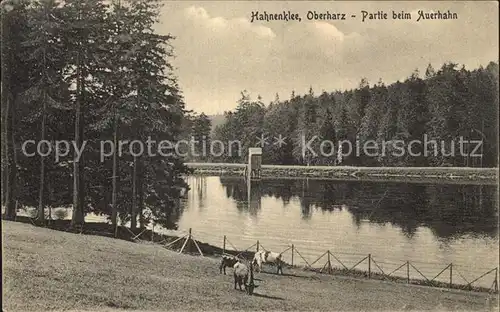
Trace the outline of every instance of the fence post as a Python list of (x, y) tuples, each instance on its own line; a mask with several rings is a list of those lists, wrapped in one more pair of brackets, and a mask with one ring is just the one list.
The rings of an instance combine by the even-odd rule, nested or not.
[(331, 274), (332, 272), (331, 263), (330, 256), (330, 252), (329, 249), (327, 253), (328, 261), (328, 273)]
[(154, 242), (154, 223), (152, 226), (151, 237), (151, 241)]
[(259, 249), (259, 240), (257, 240), (256, 246), (256, 250), (258, 253)]
[[(192, 238), (191, 231), (192, 233), (192, 229), (190, 228), (189, 229), (188, 239), (187, 237), (186, 241), (188, 244)], [(188, 253), (191, 249), (191, 245), (189, 245), (188, 249)]]
[(292, 244), (291, 251), (291, 264), (293, 267), (294, 263), (294, 244)]
[(407, 282), (409, 285), (410, 281), (410, 275), (409, 268), (410, 270), (409, 263), (409, 262), (408, 259), (406, 264), (407, 266)]
[(369, 254), (368, 257), (368, 278), (371, 278), (371, 254)]
[(498, 266), (495, 270), (495, 275), (494, 286), (495, 292), (498, 292)]
[(454, 264), (450, 263), (450, 281), (449, 288), (452, 288), (452, 279), (453, 269), (453, 265)]
[(225, 254), (226, 246), (226, 235), (224, 235), (223, 242), (223, 254)]

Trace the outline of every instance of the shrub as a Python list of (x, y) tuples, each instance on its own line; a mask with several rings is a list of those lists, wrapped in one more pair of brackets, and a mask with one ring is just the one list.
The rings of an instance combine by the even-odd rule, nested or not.
[(29, 209), (28, 213), (31, 218), (36, 218), (38, 215), (38, 209), (36, 208), (33, 208)]
[(55, 217), (59, 220), (63, 220), (67, 218), (68, 214), (67, 210), (65, 209), (57, 209), (54, 213)]

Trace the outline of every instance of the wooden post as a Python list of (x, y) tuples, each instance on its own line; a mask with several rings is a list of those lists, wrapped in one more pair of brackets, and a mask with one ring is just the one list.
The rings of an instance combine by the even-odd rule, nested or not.
[(254, 288), (256, 288), (254, 281), (253, 268), (253, 262), (251, 262), (250, 265), (250, 280), (248, 286), (245, 286), (248, 294), (251, 295), (253, 295)]
[(198, 244), (195, 239), (192, 239), (192, 241), (197, 249), (199, 253), (203, 258), (204, 256)]
[(330, 252), (329, 249), (327, 253), (328, 263), (328, 273), (331, 274), (332, 272), (332, 270), (330, 258)]
[(371, 278), (371, 254), (369, 254), (368, 257), (368, 278)]
[(452, 282), (453, 268), (453, 264), (451, 263), (449, 267), (450, 267), (450, 278), (449, 287), (452, 288)]
[(407, 266), (407, 281), (408, 285), (410, 283), (410, 279), (409, 266), (409, 262), (408, 260), (406, 264)]
[(188, 242), (191, 238), (191, 228), (189, 228), (189, 232), (188, 236), (187, 236), (185, 241), (179, 252), (180, 253), (182, 253)]
[[(186, 241), (189, 243), (189, 242), (192, 238), (192, 233), (191, 235), (192, 230), (193, 229), (189, 228), (188, 237)], [(192, 246), (190, 246), (188, 250), (190, 250), (190, 247)]]
[(223, 254), (225, 254), (226, 246), (226, 235), (224, 235), (223, 242)]
[(257, 253), (259, 250), (259, 240), (257, 240), (256, 247)]
[(294, 263), (294, 244), (292, 244), (291, 249), (291, 264), (293, 267)]
[(495, 269), (495, 273), (494, 288), (495, 292), (498, 292), (498, 268)]

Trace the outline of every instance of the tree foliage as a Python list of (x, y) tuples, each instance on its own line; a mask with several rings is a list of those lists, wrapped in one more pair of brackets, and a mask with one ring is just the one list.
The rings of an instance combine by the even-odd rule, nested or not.
[[(246, 162), (245, 149), (251, 146), (258, 146), (256, 137), (261, 133), (268, 137), (268, 144), (264, 147), (263, 162), (269, 164), (331, 165), (336, 164), (362, 166), (452, 166), (497, 167), (498, 63), (491, 62), (487, 67), (469, 70), (452, 63), (445, 64), (437, 71), (429, 64), (423, 79), (416, 70), (404, 81), (386, 85), (380, 80), (377, 84), (370, 86), (367, 80), (363, 78), (357, 89), (347, 91), (323, 92), (318, 96), (310, 89), (307, 94), (300, 96), (292, 92), (290, 99), (282, 100), (278, 97), (266, 107), (253, 104), (246, 93), (234, 111), (226, 113), (226, 122), (215, 129), (215, 138), (222, 141), (239, 140), (244, 143), (242, 153), (235, 153), (218, 158), (217, 161)], [(472, 154), (477, 143), (463, 143), (463, 152), (460, 151), (460, 139), (464, 141), (483, 141), (481, 147)], [(286, 143), (279, 146), (273, 145), (280, 134)], [(348, 144), (340, 144), (344, 139), (351, 143), (352, 150), (348, 156)], [(328, 142), (321, 144), (324, 139), (334, 142), (334, 152)], [(339, 161), (339, 144), (345, 156)], [(312, 151), (302, 148), (308, 143)], [(376, 146), (372, 150), (367, 146)], [(420, 143), (410, 143), (416, 140)]]
[[(188, 187), (182, 178), (188, 171), (183, 158), (168, 150), (158, 153), (158, 141), (167, 140), (174, 145), (181, 138), (186, 116), (184, 101), (170, 62), (173, 56), (172, 35), (158, 35), (152, 28), (157, 21), (161, 5), (159, 1), (134, 0), (109, 1), (99, 0), (82, 1), (66, 0), (11, 1), (2, 5), (2, 63), (2, 98), (2, 113), (9, 126), (2, 127), (2, 180), (7, 186), (1, 200), (11, 206), (16, 200), (20, 205), (39, 207), (38, 219), (44, 219), (46, 207), (73, 207), (73, 224), (81, 223), (84, 215), (91, 212), (113, 218), (113, 211), (124, 221), (131, 220), (132, 229), (138, 217), (142, 227), (151, 221), (168, 227), (175, 227), (175, 213), (182, 188)], [(27, 154), (36, 152), (36, 144), (42, 140), (49, 140), (52, 153), (43, 158), (37, 153), (31, 157), (19, 152), (26, 140), (34, 140), (35, 144), (25, 145)], [(121, 149), (115, 148), (117, 158), (101, 155), (110, 152), (111, 143), (124, 142)], [(69, 147), (66, 154), (56, 161), (53, 154), (57, 145), (64, 151)], [(140, 155), (137, 147), (126, 143), (134, 140), (140, 141), (145, 149)], [(73, 140), (83, 153), (77, 162), (73, 144)], [(147, 143), (148, 139), (153, 142), (150, 154)], [(19, 120), (19, 127), (12, 127), (14, 120)], [(56, 142), (65, 140), (69, 146)]]

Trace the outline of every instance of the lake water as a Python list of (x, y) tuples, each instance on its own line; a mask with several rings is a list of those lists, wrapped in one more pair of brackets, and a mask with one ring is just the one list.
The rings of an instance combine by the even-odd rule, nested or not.
[[(248, 185), (242, 177), (209, 177), (191, 176), (187, 179), (191, 189), (182, 204), (183, 210), (178, 219), (179, 231), (185, 232), (191, 227), (195, 239), (222, 247), (224, 234), (227, 238), (226, 248), (243, 250), (258, 242), (266, 249), (281, 252), (291, 245), (310, 263), (329, 249), (345, 266), (350, 268), (369, 254), (385, 273), (390, 273), (408, 260), (430, 280), (449, 264), (453, 262), (453, 281), (466, 284), (487, 271), (498, 266), (498, 199), (496, 186), (488, 185), (408, 184), (403, 183), (359, 182), (350, 182), (304, 179), (265, 179)], [(494, 272), (473, 284), (490, 287), (494, 279)], [(294, 254), (294, 263), (300, 265), (306, 263), (298, 254)], [(327, 260), (326, 255), (313, 266), (322, 268)], [(445, 271), (437, 280), (449, 281), (449, 271)], [(407, 275), (406, 266), (393, 274), (403, 276)], [(291, 254), (289, 249), (284, 255), (287, 262), (291, 262)], [(411, 268), (410, 275), (416, 278), (421, 275)], [(332, 257), (332, 265), (339, 267), (343, 266)], [(368, 261), (364, 261), (357, 268), (366, 269)], [(372, 271), (378, 271), (377, 267), (372, 264)]]

